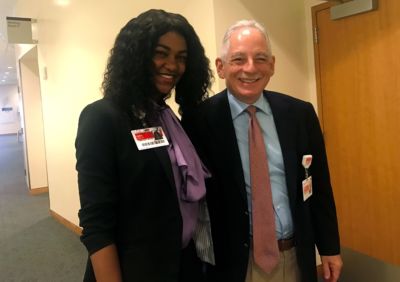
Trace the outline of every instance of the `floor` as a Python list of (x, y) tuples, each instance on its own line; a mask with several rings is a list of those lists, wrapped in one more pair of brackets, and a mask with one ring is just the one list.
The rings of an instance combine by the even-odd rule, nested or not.
[(82, 281), (87, 254), (77, 235), (53, 219), (49, 213), (49, 198), (47, 193), (34, 196), (30, 195), (27, 188), (24, 172), (23, 143), (17, 140), (17, 135), (0, 135), (0, 282), (24, 281), (28, 282), (43, 281)]

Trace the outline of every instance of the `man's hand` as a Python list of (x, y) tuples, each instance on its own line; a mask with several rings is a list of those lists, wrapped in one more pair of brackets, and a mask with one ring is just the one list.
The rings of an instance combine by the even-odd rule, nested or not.
[(322, 265), (323, 269), (323, 277), (324, 281), (329, 282), (334, 282), (338, 281), (341, 271), (343, 264), (342, 260), (340, 255), (335, 255), (333, 256), (321, 256)]

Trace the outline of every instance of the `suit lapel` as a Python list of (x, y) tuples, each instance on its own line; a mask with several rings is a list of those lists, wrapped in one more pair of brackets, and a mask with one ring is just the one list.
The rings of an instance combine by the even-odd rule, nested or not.
[[(173, 173), (172, 168), (171, 162), (168, 154), (167, 147), (159, 147), (151, 149), (153, 151), (160, 162), (163, 169), (170, 184), (171, 187), (175, 192), (176, 186)], [(131, 126), (133, 130), (134, 129), (143, 128), (143, 126), (142, 121), (141, 123), (139, 119), (134, 119), (133, 118)]]
[(227, 167), (227, 171), (230, 171), (232, 176), (234, 179), (233, 183), (236, 183), (239, 190), (243, 198), (243, 200), (247, 202), (247, 197), (245, 188), (245, 184), (241, 160), (231, 114), (226, 90), (214, 100), (216, 106), (210, 107), (212, 110), (208, 117), (207, 124), (208, 122), (208, 127), (212, 129), (212, 133), (211, 136), (215, 136), (215, 146), (219, 149), (219, 153), (222, 159), (227, 161), (223, 165)]
[(284, 162), (287, 187), (292, 211), (296, 210), (294, 207), (297, 195), (296, 191), (297, 187), (297, 169), (296, 138), (296, 126), (297, 122), (290, 109), (290, 104), (279, 96), (265, 90), (264, 94), (270, 105), (272, 111), (277, 132), (280, 144)]
[(175, 192), (176, 186), (173, 174), (172, 167), (168, 152), (166, 148), (167, 147), (158, 147), (153, 149), (159, 160), (165, 172), (171, 187), (172, 187)]

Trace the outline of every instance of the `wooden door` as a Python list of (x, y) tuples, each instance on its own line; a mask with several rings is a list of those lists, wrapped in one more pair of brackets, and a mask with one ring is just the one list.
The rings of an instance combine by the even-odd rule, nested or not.
[(313, 8), (313, 24), (317, 29), (318, 41), (315, 45), (316, 74), (317, 80), (319, 111), (325, 139), (338, 214), (342, 244), (344, 246), (390, 263), (400, 265), (400, 122), (400, 16), (400, 0), (381, 0), (379, 4), (378, 10), (337, 20), (330, 20), (329, 4), (322, 4)]

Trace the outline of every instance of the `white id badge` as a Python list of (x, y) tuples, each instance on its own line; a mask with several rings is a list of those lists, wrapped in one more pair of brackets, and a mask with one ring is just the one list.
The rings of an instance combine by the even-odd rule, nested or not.
[(131, 131), (131, 133), (139, 150), (144, 150), (159, 147), (170, 145), (166, 137), (162, 128), (163, 127), (149, 127), (151, 128), (146, 128), (134, 130)]
[(302, 182), (303, 200), (304, 201), (306, 201), (311, 195), (312, 197), (312, 178), (310, 175), (309, 177), (303, 180)]

